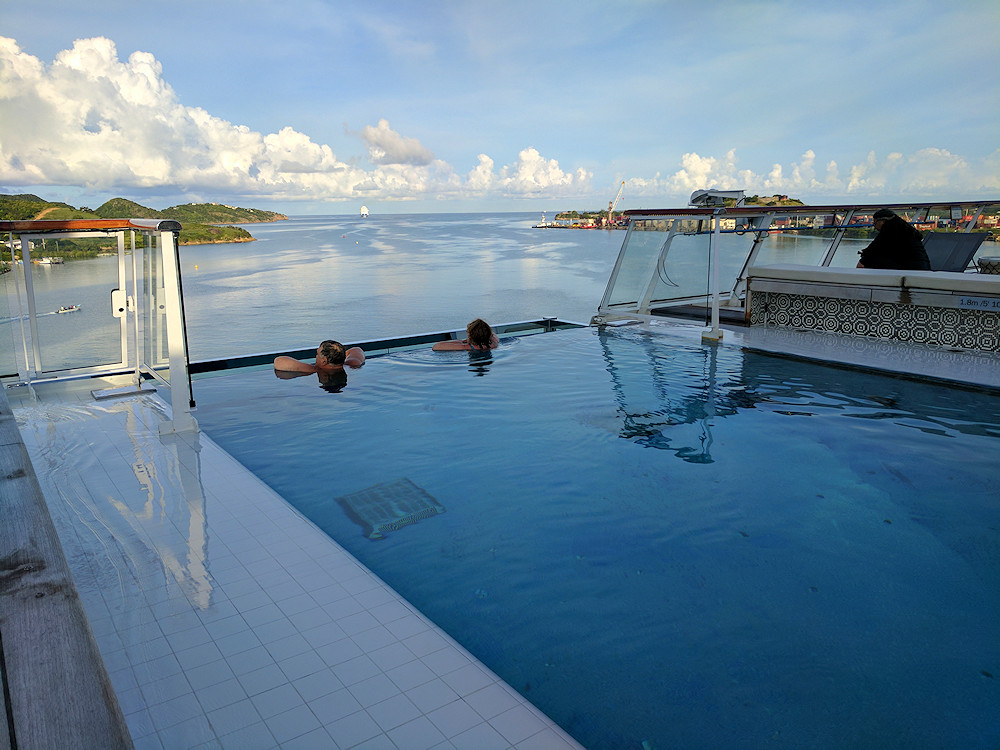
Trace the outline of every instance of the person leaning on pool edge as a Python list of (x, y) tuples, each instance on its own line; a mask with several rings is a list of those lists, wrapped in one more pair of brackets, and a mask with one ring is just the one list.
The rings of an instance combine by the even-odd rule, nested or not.
[(857, 267), (862, 268), (907, 270), (931, 270), (929, 259), (923, 246), (921, 233), (891, 210), (882, 208), (876, 211), (873, 216), (873, 221), (877, 234), (873, 241), (861, 252)]
[(331, 340), (324, 340), (317, 349), (315, 363), (303, 362), (287, 356), (279, 356), (274, 361), (274, 367), (275, 371), (306, 374), (311, 373), (337, 373), (344, 370), (345, 365), (356, 368), (364, 364), (365, 356), (362, 349), (355, 347), (345, 350), (341, 343)]
[(488, 350), (497, 348), (500, 341), (488, 323), (477, 317), (468, 324), (466, 329), (467, 337), (460, 341), (454, 340), (438, 342), (433, 345), (432, 350), (437, 351), (462, 350)]

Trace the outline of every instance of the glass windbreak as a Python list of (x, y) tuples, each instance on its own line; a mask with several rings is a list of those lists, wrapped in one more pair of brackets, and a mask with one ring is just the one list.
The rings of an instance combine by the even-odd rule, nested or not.
[[(122, 287), (116, 237), (82, 240), (75, 238), (30, 237), (25, 235), (19, 238), (22, 245), (26, 245), (29, 263), (24, 263), (20, 252), (16, 252), (17, 260), (13, 272), (3, 274), (2, 324), (5, 329), (2, 337), (12, 343), (0, 353), (3, 374), (12, 374), (24, 368), (25, 351), (39, 374), (120, 364), (122, 360), (122, 337), (120, 320), (112, 315), (112, 291)], [(28, 316), (31, 309), (29, 298), (33, 303), (35, 315), (34, 330)]]
[(148, 369), (167, 382), (170, 378), (169, 365), (169, 355), (163, 266), (164, 260), (158, 237), (154, 235), (146, 235), (143, 257), (143, 294), (140, 302), (143, 332), (143, 362)]
[(15, 355), (21, 341), (20, 336), (21, 321), (17, 314), (18, 308), (13, 269), (13, 261), (9, 239), (6, 238), (0, 251), (0, 377), (17, 374), (17, 360)]
[(718, 240), (718, 285), (723, 295), (733, 288), (745, 260), (753, 235), (744, 232), (738, 234), (728, 228), (721, 231), (717, 238), (713, 237), (713, 221), (709, 219), (677, 219), (639, 219), (634, 221), (622, 252), (619, 266), (606, 296), (606, 305), (610, 307), (635, 306), (642, 308), (678, 302), (704, 299), (712, 290), (710, 256), (711, 243)]

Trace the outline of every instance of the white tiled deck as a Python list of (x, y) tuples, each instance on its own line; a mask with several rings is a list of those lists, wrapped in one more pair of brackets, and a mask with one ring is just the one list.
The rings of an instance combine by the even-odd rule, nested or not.
[(160, 438), (157, 427), (169, 411), (156, 393), (95, 402), (89, 391), (121, 383), (108, 378), (10, 388), (7, 395), (44, 492), (82, 600), (137, 748), (380, 748), (569, 749), (579, 745), (208, 438), (194, 433)]

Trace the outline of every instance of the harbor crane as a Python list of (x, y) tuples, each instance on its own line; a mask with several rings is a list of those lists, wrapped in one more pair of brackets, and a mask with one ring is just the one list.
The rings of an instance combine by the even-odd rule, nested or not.
[(613, 212), (622, 195), (623, 190), (626, 182), (623, 180), (618, 191), (617, 195), (614, 200), (609, 202), (607, 222), (609, 227), (614, 225), (613, 216)]

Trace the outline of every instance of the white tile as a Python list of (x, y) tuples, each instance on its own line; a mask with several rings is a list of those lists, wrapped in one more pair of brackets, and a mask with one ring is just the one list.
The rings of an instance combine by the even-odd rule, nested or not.
[(214, 644), (222, 655), (227, 658), (262, 646), (261, 641), (253, 630), (245, 630), (235, 634), (215, 639)]
[(300, 635), (296, 631), (284, 637), (267, 643), (264, 646), (276, 661), (280, 661), (313, 650), (309, 643)]
[(421, 712), (403, 695), (396, 695), (366, 708), (368, 713), (385, 732), (421, 716)]
[(266, 720), (271, 717), (297, 707), (304, 706), (305, 702), (296, 690), (289, 684), (285, 684), (253, 696), (251, 700), (259, 714)]
[(336, 665), (330, 666), (333, 672), (341, 682), (348, 687), (380, 673), (379, 669), (371, 660), (368, 656), (363, 655)]
[(333, 674), (329, 667), (324, 666), (321, 670), (306, 676), (289, 680), (305, 701), (312, 701), (317, 698), (327, 695), (343, 688), (343, 684)]
[(364, 654), (354, 641), (348, 638), (343, 638), (321, 647), (317, 647), (315, 651), (324, 661), (327, 665), (332, 667), (343, 663), (349, 661)]
[(293, 681), (317, 672), (324, 672), (328, 673), (328, 668), (316, 652), (311, 649), (308, 651), (278, 662), (279, 667), (289, 680)]
[(451, 742), (458, 748), (476, 748), (476, 750), (508, 750), (511, 746), (509, 742), (491, 726), (487, 724), (480, 724), (452, 738)]
[(238, 680), (250, 696), (252, 696), (278, 686), (287, 682), (287, 679), (275, 663), (273, 664), (238, 676)]
[(381, 729), (375, 721), (364, 711), (360, 711), (325, 725), (327, 730), (338, 746), (349, 748), (354, 746), (381, 733)]
[(233, 678), (210, 686), (197, 689), (196, 696), (206, 712), (210, 712), (239, 702), (248, 699), (247, 693), (237, 679)]
[(426, 750), (427, 748), (438, 747), (445, 739), (440, 730), (429, 721), (426, 716), (420, 716), (388, 731), (388, 736), (399, 747), (409, 750)]
[(267, 666), (274, 664), (274, 660), (264, 647), (262, 646), (249, 649), (227, 657), (227, 661), (233, 671), (237, 676), (248, 673)]
[(262, 721), (239, 728), (230, 733), (220, 736), (219, 740), (224, 750), (270, 750), (278, 746), (266, 725)]
[(525, 706), (517, 706), (490, 720), (490, 725), (512, 744), (518, 743), (539, 732), (547, 726), (539, 715)]
[(369, 678), (348, 686), (351, 693), (365, 709), (373, 705), (401, 693), (398, 688), (385, 674), (378, 673)]
[[(202, 707), (195, 697), (193, 693), (187, 693), (179, 697), (149, 708), (154, 725), (161, 734), (163, 729), (196, 717), (203, 717)], [(199, 741), (205, 741), (210, 738), (206, 737)]]
[(470, 706), (461, 699), (447, 704), (429, 713), (428, 717), (441, 732), (448, 738), (454, 737), (483, 722), (483, 718)]
[(234, 679), (235, 675), (229, 665), (224, 659), (185, 670), (184, 674), (189, 683), (195, 691)]
[(182, 673), (178, 673), (160, 678), (139, 686), (147, 705), (151, 707), (193, 691), (186, 678)]
[(282, 750), (327, 750), (337, 747), (324, 727), (319, 728), (295, 738), (282, 743), (281, 746)]
[(325, 726), (326, 725), (362, 710), (360, 703), (347, 689), (342, 688), (309, 701), (309, 707)]
[(264, 720), (272, 734), (280, 744), (322, 727), (320, 722), (306, 706), (302, 705)]
[(423, 713), (427, 714), (449, 703), (459, 700), (458, 694), (440, 679), (436, 678), (428, 682), (423, 683), (411, 689), (406, 689), (406, 695)]
[(516, 750), (579, 750), (579, 745), (563, 734), (551, 728), (546, 728), (535, 734), (516, 745)]
[(177, 662), (185, 669), (191, 669), (223, 659), (223, 655), (213, 640), (212, 641), (180, 651), (175, 654)]
[(209, 712), (206, 715), (220, 737), (261, 722), (261, 717), (250, 700), (243, 700)]
[[(420, 659), (439, 675), (444, 675), (473, 666), (470, 658), (460, 651), (450, 646), (438, 650), (424, 656)], [(409, 648), (409, 642), (407, 644)]]
[(464, 667), (446, 674), (442, 675), (442, 679), (461, 696), (467, 695), (483, 688), (495, 681), (484, 669), (475, 664), (470, 663)]
[(521, 703), (523, 699), (514, 695), (512, 690), (500, 683), (494, 683), (465, 697), (466, 702), (485, 719), (491, 719)]

